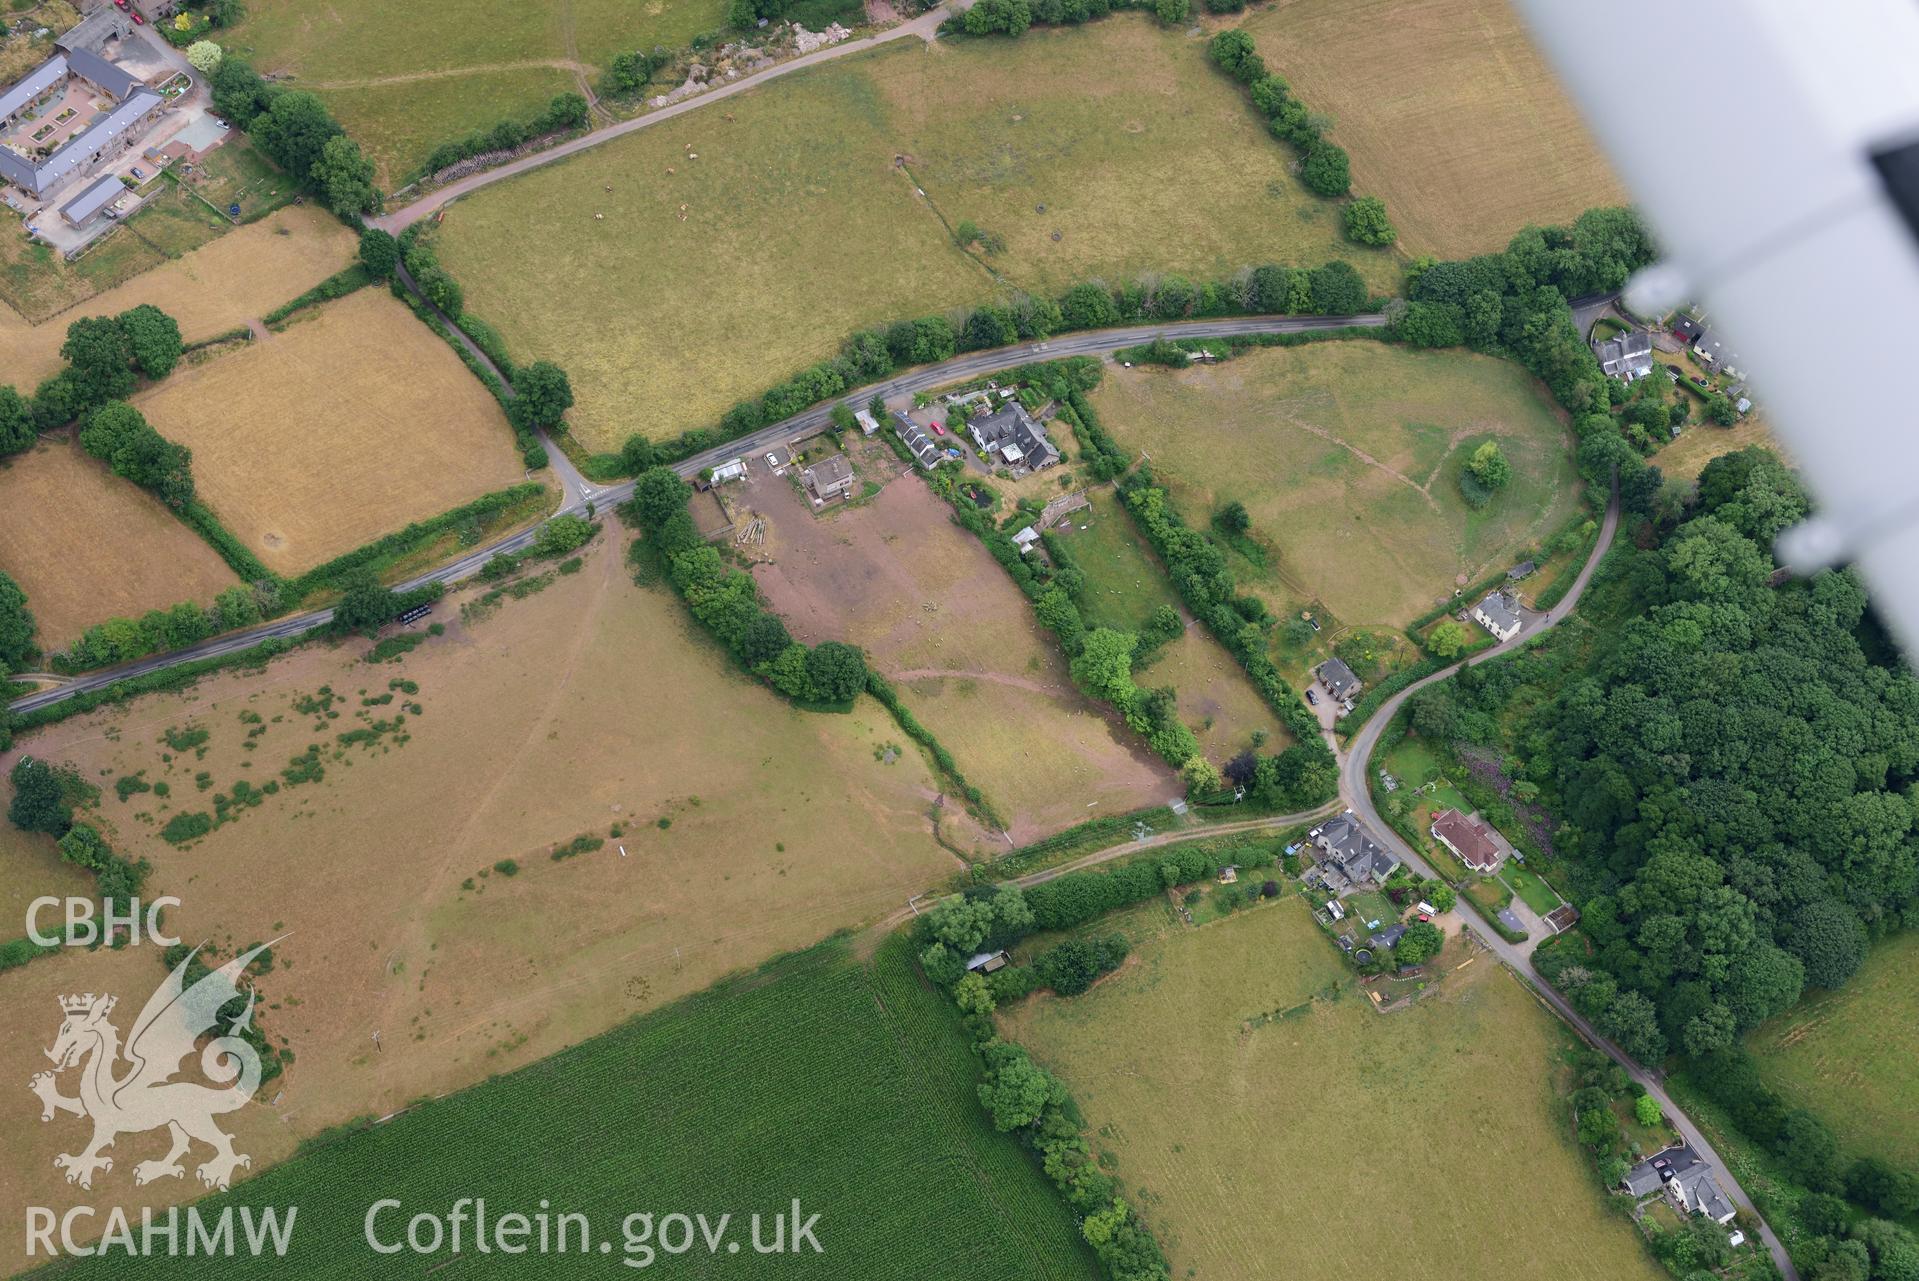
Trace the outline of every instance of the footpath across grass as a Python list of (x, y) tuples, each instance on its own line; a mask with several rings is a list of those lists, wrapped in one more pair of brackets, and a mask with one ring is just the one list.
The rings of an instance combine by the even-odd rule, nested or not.
[[(490, 1275), (616, 1275), (615, 1261), (635, 1260), (621, 1223), (633, 1213), (734, 1215), (728, 1233), (741, 1249), (709, 1255), (696, 1232), (690, 1253), (656, 1256), (677, 1277), (804, 1275), (854, 1279), (951, 1278), (955, 1281), (1093, 1281), (1096, 1268), (1066, 1207), (1014, 1139), (993, 1132), (974, 1095), (978, 1069), (945, 999), (920, 984), (902, 936), (862, 963), (843, 939), (783, 958), (520, 1071), (422, 1106), (384, 1125), (313, 1144), (309, 1152), (200, 1205), (203, 1216), (231, 1205), (300, 1207), (285, 1274), (311, 1278), (418, 1277), (452, 1257), (373, 1253), (362, 1232), (369, 1205), (393, 1198), (402, 1204), (380, 1221), (383, 1240), (401, 1239), (414, 1213), (446, 1215), (459, 1198), (485, 1196), (489, 1215), (573, 1212), (587, 1215), (594, 1238), (587, 1258), (530, 1255)], [(787, 1214), (797, 1197), (823, 1251), (792, 1257), (752, 1253), (750, 1216)], [(83, 1260), (63, 1276), (175, 1276), (175, 1260)], [(207, 1279), (259, 1275), (257, 1261), (242, 1258), (198, 1260), (196, 1274)]]

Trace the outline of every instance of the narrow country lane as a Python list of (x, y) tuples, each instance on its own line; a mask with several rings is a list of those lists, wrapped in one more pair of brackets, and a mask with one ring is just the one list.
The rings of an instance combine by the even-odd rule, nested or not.
[[(682, 461), (673, 468), (685, 477), (729, 458), (752, 456), (768, 448), (816, 433), (828, 422), (833, 403), (863, 404), (875, 394), (893, 398), (1032, 363), (1078, 355), (1102, 355), (1161, 337), (1198, 339), (1382, 325), (1383, 315), (1369, 314), (1343, 317), (1299, 317), (1267, 316), (1143, 325), (1089, 332), (971, 353), (894, 376)], [(25, 713), (131, 678), (237, 652), (270, 639), (291, 639), (322, 628), (332, 620), (331, 608), (284, 617), (257, 627), (217, 637), (188, 648), (78, 675), (59, 687), (28, 694), (7, 704), (12, 713)], [(548, 450), (564, 496), (557, 515), (602, 515), (632, 495), (632, 481), (597, 488), (584, 480), (556, 446)], [(525, 550), (537, 537), (537, 525), (470, 552), (456, 560), (394, 586), (403, 592), (435, 581), (451, 585), (474, 575), (494, 555)], [(484, 362), (485, 357), (468, 343), (468, 348)]]
[[(915, 37), (931, 43), (950, 10), (944, 5), (900, 25), (861, 39), (844, 41), (789, 60), (752, 75), (707, 90), (632, 119), (608, 125), (551, 148), (448, 184), (406, 205), (370, 220), (370, 224), (396, 234), (470, 192), (669, 120), (759, 86), (778, 77), (848, 55), (863, 52), (900, 39)], [(967, 5), (955, 2), (950, 12), (962, 12)]]
[[(1340, 799), (1366, 823), (1375, 836), (1426, 878), (1441, 879), (1431, 865), (1388, 824), (1374, 806), (1369, 785), (1370, 758), (1385, 730), (1413, 693), (1456, 675), (1464, 667), (1500, 657), (1526, 645), (1571, 614), (1616, 535), (1619, 513), (1616, 494), (1607, 509), (1596, 544), (1567, 594), (1534, 627), (1508, 641), (1422, 679), (1386, 700), (1356, 733), (1340, 765)], [(1758, 1233), (1786, 1281), (1799, 1281), (1799, 1275), (1785, 1249), (1726, 1162), (1665, 1089), (1659, 1077), (1645, 1069), (1602, 1035), (1558, 992), (1535, 972), (1530, 959), (1538, 938), (1519, 945), (1507, 942), (1467, 908), (1459, 916), (1480, 942), (1520, 976), (1585, 1040), (1605, 1052), (1624, 1068), (1632, 1080), (1655, 1098), (1686, 1142), (1715, 1167), (1718, 1179), (1736, 1204), (1758, 1221)]]

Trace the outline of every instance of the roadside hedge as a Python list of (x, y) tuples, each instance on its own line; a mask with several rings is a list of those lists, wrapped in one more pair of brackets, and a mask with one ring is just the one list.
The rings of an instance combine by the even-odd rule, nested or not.
[(221, 523), (216, 513), (202, 502), (194, 499), (188, 501), (180, 514), (183, 521), (214, 549), (241, 580), (250, 583), (279, 581), (278, 575), (266, 567), (262, 561)]
[(579, 460), (587, 475), (603, 480), (677, 462), (906, 369), (940, 362), (967, 351), (986, 350), (1064, 333), (1159, 320), (1286, 314), (1339, 315), (1358, 313), (1372, 301), (1358, 273), (1350, 264), (1338, 259), (1313, 269), (1269, 265), (1247, 268), (1224, 279), (1196, 283), (1178, 275), (1160, 275), (1111, 286), (1102, 280), (1081, 281), (1054, 299), (1024, 294), (1009, 301), (900, 321), (849, 335), (838, 354), (729, 409), (715, 426), (691, 429), (668, 441), (653, 441), (635, 434), (618, 454)]
[(412, 523), (402, 529), (324, 563), (285, 583), (282, 600), (283, 606), (291, 608), (313, 591), (332, 585), (334, 580), (351, 571), (369, 566), (386, 557), (412, 550), (424, 542), (464, 522), (493, 514), (545, 492), (545, 487), (537, 482), (525, 482), (484, 495), (468, 503), (424, 520)]

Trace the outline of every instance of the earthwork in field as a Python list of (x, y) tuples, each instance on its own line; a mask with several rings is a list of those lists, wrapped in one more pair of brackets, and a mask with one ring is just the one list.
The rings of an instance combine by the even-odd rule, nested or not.
[(193, 469), (199, 491), (231, 530), (275, 572), (292, 575), (423, 519), (525, 478), (512, 431), (497, 403), (448, 345), (383, 288), (364, 289), (298, 313), (288, 327), (195, 367), (182, 369), (135, 400), (160, 434), (193, 450)]
[(422, 0), (408, 6), (406, 23), (393, 24), (380, 0), (340, 0), (322, 7), (299, 0), (257, 0), (247, 6), (247, 21), (232, 34), (231, 46), (268, 75), (289, 75), (291, 86), (316, 92), (380, 168), (380, 183), (389, 189), (404, 181), (436, 145), (459, 139), (508, 119), (531, 119), (557, 93), (579, 90), (582, 79), (592, 84), (619, 51), (683, 48), (697, 35), (724, 27), (724, 0), (577, 0), (547, 5), (488, 0)]
[(238, 581), (219, 555), (150, 493), (117, 476), (69, 440), (49, 441), (0, 465), (0, 568), (22, 586), (37, 625), (36, 643), (48, 653), (65, 647), (90, 625), (115, 617), (133, 618), (189, 600), (209, 606), (218, 592)]
[[(285, 932), (262, 1021), (296, 1050), (281, 1099), (242, 1113), (256, 1163), (285, 1156), (299, 1139), (356, 1115), (378, 1114), (541, 1057), (763, 959), (883, 915), (962, 867), (930, 839), (935, 779), (881, 707), (863, 698), (849, 715), (799, 712), (732, 667), (665, 589), (633, 586), (614, 538), (604, 534), (579, 573), (551, 575), (541, 596), (464, 624), (456, 601), (437, 608), (449, 631), (394, 663), (367, 663), (368, 641), (308, 647), (265, 668), (209, 677), (193, 690), (87, 714), (20, 738), (0, 773), (23, 752), (74, 765), (105, 792), (86, 820), (103, 824), (120, 852), (153, 863), (147, 890), (183, 899), (169, 919), (183, 937), (239, 945)], [(62, 1186), (50, 1159), (65, 1136), (40, 1125), (32, 1094), (0, 1090), (0, 1130), (28, 1159), (4, 1162), (0, 1191), (11, 1204), (36, 1204)], [(0, 1018), (9, 1026), (40, 1026), (50, 959), (0, 974)], [(219, 796), (234, 818), (183, 848), (160, 835), (180, 813), (215, 813)], [(25, 1081), (44, 1042), (21, 1036), (0, 1047), (0, 1075)], [(315, 746), (324, 777), (299, 784), (295, 761)], [(119, 799), (114, 782), (133, 775), (157, 789)], [(149, 950), (133, 972), (151, 984), (160, 970)], [(254, 794), (280, 784), (255, 807), (239, 799), (243, 779)]]
[[(929, 47), (911, 40), (806, 71), (476, 193), (451, 206), (434, 240), (442, 261), (465, 286), (467, 307), (499, 328), (517, 359), (559, 358), (573, 376), (575, 433), (593, 449), (615, 448), (633, 430), (657, 438), (712, 424), (732, 404), (835, 352), (843, 336), (859, 327), (947, 309), (1018, 289), (1053, 292), (1094, 273), (1118, 281), (1145, 269), (1217, 277), (1263, 261), (1316, 265), (1336, 256), (1353, 260), (1376, 288), (1391, 287), (1397, 260), (1343, 242), (1335, 206), (1307, 195), (1290, 169), (1292, 156), (1260, 127), (1234, 86), (1209, 65), (1202, 42), (1126, 14), (1088, 27)], [(954, 247), (950, 225), (966, 219), (1005, 239), (1005, 252), (975, 258)]]
[[(740, 500), (769, 520), (765, 560), (753, 572), (772, 609), (801, 641), (843, 640), (859, 645), (1005, 819), (1013, 842), (1020, 844), (1093, 815), (1129, 811), (1178, 794), (1178, 783), (1113, 716), (1102, 715), (1073, 685), (1057, 645), (1035, 620), (1029, 602), (978, 540), (954, 524), (946, 508), (915, 474), (897, 474), (870, 503), (816, 518), (786, 480), (769, 476), (755, 459), (753, 482)], [(862, 463), (870, 478), (903, 469), (891, 453), (877, 448)]]
[[(1033, 998), (1001, 1014), (1002, 1027), (1071, 1088), (1098, 1143), (1117, 1157), (1113, 1170), (1166, 1247), (1174, 1272), (1232, 1280), (1280, 1275), (1305, 1281), (1389, 1274), (1410, 1280), (1549, 1275), (1574, 1281), (1650, 1281), (1663, 1275), (1623, 1219), (1609, 1213), (1548, 1089), (1548, 1061), (1565, 1039), (1553, 1017), (1486, 955), (1446, 976), (1441, 992), (1401, 1012), (1380, 1016), (1355, 985), (1300, 900), (1289, 898), (1193, 929), (1168, 919), (1163, 937), (1139, 946), (1123, 971), (1076, 999)], [(1499, 1191), (1507, 1180), (1524, 1187), (1523, 1196)]]
[[(1188, 521), (1201, 526), (1220, 505), (1242, 501), (1252, 516), (1252, 535), (1266, 550), (1265, 566), (1233, 557), (1241, 583), (1263, 594), (1282, 617), (1317, 599), (1344, 623), (1404, 624), (1451, 591), (1457, 575), (1473, 582), (1558, 530), (1574, 510), (1578, 485), (1567, 431), (1532, 379), (1512, 362), (1458, 352), (1429, 353), (1366, 341), (1255, 351), (1223, 364), (1175, 372), (1158, 369), (1111, 370), (1092, 398), (1107, 426), (1125, 447), (1146, 453)], [(1513, 480), (1481, 511), (1469, 507), (1457, 482), (1467, 457), (1486, 440), (1496, 440), (1513, 468)]]
[(1507, 0), (1289, 0), (1254, 13), (1244, 24), (1270, 68), (1289, 82), (1302, 101), (1334, 119), (1332, 138), (1350, 152), (1354, 192), (1383, 197), (1407, 252), (1451, 258), (1498, 251), (1524, 226), (1566, 223), (1591, 206), (1625, 203), (1625, 191)]
[[(119, 313), (145, 302), (159, 307), (176, 320), (187, 343), (203, 340), (241, 326), (298, 296), (354, 260), (356, 235), (321, 207), (308, 205), (281, 209), (262, 220), (234, 230), (186, 255), (155, 267), (35, 325), (13, 311), (0, 305), (0, 347), (9, 357), (4, 379), (25, 391), (61, 368), (60, 351), (69, 323), (83, 316)], [(127, 234), (123, 228), (100, 252), (107, 252)]]
[(1907, 931), (1873, 943), (1863, 968), (1840, 991), (1812, 993), (1795, 1008), (1756, 1029), (1746, 1040), (1764, 1080), (1794, 1105), (1809, 1108), (1833, 1129), (1846, 1153), (1875, 1156), (1902, 1169), (1919, 1162), (1919, 1117), (1913, 1105), (1919, 1091), (1919, 992), (1911, 979), (1919, 957), (1919, 936)]
[[(688, 1278), (815, 1272), (850, 1281), (1093, 1281), (1101, 1275), (1068, 1209), (1015, 1138), (995, 1132), (976, 1102), (977, 1065), (945, 996), (923, 984), (901, 939), (863, 961), (846, 941), (829, 942), (725, 982), (532, 1067), (433, 1102), (363, 1133), (341, 1136), (208, 1204), (298, 1205), (300, 1275), (325, 1278), (417, 1277), (422, 1259), (410, 1253), (373, 1254), (365, 1242), (370, 1188), (405, 1205), (390, 1221), (401, 1235), (415, 1206), (446, 1206), (483, 1188), (490, 1208), (544, 1205), (589, 1217), (595, 1265), (548, 1257), (539, 1272), (623, 1271), (611, 1260), (650, 1261)], [(624, 1235), (626, 1216), (645, 1206), (663, 1218), (670, 1204), (731, 1221), (725, 1235), (739, 1250), (667, 1255), (664, 1222), (643, 1256)], [(797, 1196), (820, 1253), (782, 1231), (789, 1255), (772, 1260), (747, 1253), (755, 1213), (766, 1245)], [(149, 1259), (69, 1272), (120, 1278), (176, 1275), (174, 1261)], [(211, 1279), (257, 1275), (257, 1264), (243, 1257), (197, 1261), (195, 1274)]]

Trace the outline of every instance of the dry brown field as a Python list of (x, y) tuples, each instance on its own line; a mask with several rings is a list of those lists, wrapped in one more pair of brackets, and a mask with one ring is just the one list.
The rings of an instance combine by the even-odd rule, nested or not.
[(37, 621), (37, 641), (45, 652), (63, 648), (90, 625), (115, 617), (132, 617), (189, 600), (205, 604), (238, 580), (217, 553), (150, 494), (117, 476), (71, 441), (42, 444), (0, 466), (0, 568), (14, 578), (28, 595), (28, 607)]
[(1020, 844), (1094, 814), (1136, 808), (1179, 794), (1174, 777), (1113, 717), (1102, 714), (1077, 691), (1051, 638), (1034, 620), (1029, 603), (977, 539), (956, 526), (941, 501), (886, 450), (874, 448), (861, 461), (868, 478), (893, 477), (870, 502), (816, 518), (783, 479), (771, 478), (757, 458), (745, 502), (768, 519), (767, 561), (754, 567), (762, 592), (796, 637), (811, 643), (834, 638), (859, 645), (1004, 817), (1013, 842)]
[(59, 352), (69, 324), (82, 316), (118, 313), (145, 302), (160, 307), (176, 320), (189, 344), (238, 327), (299, 295), (351, 263), (358, 242), (352, 232), (316, 204), (286, 207), (255, 223), (234, 229), (199, 249), (159, 266), (33, 326), (9, 308), (0, 307), (0, 347), (8, 356), (2, 378), (26, 393), (61, 367)]
[(523, 479), (510, 428), (496, 402), (447, 345), (383, 289), (367, 288), (303, 313), (285, 330), (173, 375), (135, 400), (160, 434), (193, 450), (196, 484), (223, 522), (275, 572), (293, 575), (407, 525)]
[(1244, 22), (1266, 61), (1310, 108), (1333, 117), (1332, 138), (1350, 152), (1354, 192), (1384, 198), (1407, 253), (1457, 257), (1501, 249), (1524, 225), (1564, 223), (1591, 206), (1626, 203), (1628, 195), (1507, 0), (1280, 0)]
[[(450, 629), (396, 664), (366, 664), (367, 642), (301, 649), (260, 672), (224, 673), (192, 689), (74, 718), (25, 737), (0, 764), (3, 773), (21, 751), (72, 763), (106, 791), (89, 821), (103, 822), (123, 854), (151, 859), (150, 891), (183, 899), (173, 917), (183, 937), (234, 946), (287, 933), (263, 990), (263, 1024), (296, 1051), (288, 1073), (240, 1116), (239, 1145), (260, 1164), (284, 1156), (298, 1139), (356, 1115), (379, 1114), (544, 1056), (741, 968), (885, 914), (960, 868), (929, 836), (934, 780), (917, 751), (884, 763), (881, 748), (904, 740), (881, 707), (863, 699), (849, 715), (800, 713), (730, 666), (665, 590), (634, 588), (610, 538), (575, 576), (558, 576), (539, 598), (464, 624), (442, 605)], [(109, 988), (140, 1000), (163, 973), (151, 949), (47, 959), (0, 974), (0, 1018), (24, 1032), (0, 1045), (0, 1078), (25, 1082), (57, 1023), (56, 994)], [(66, 1192), (49, 1160), (72, 1135), (38, 1122), (38, 1101), (19, 1088), (0, 1091), (1, 1146), (0, 1198), (13, 1205)], [(155, 834), (173, 812), (207, 809), (240, 778), (262, 787), (313, 743), (323, 746), (324, 779), (284, 789), (184, 850)], [(166, 729), (207, 728), (205, 749), (164, 760)], [(111, 782), (138, 769), (172, 793), (116, 799)], [(406, 722), (369, 745), (341, 744), (336, 737), (402, 713)], [(581, 834), (607, 838), (602, 848), (557, 862), (549, 851)], [(330, 687), (338, 720), (293, 706)], [(94, 1205), (132, 1194), (119, 1162)], [(0, 1224), (0, 1252), (18, 1244), (19, 1223)], [(490, 870), (512, 858), (517, 876)]]
[[(1413, 1281), (1511, 1276), (1591, 1281), (1649, 1281), (1665, 1275), (1599, 1190), (1550, 1086), (1554, 1057), (1570, 1038), (1524, 986), (1485, 953), (1446, 974), (1438, 991), (1405, 1010), (1379, 1015), (1296, 897), (1190, 928), (1162, 913), (1162, 934), (1137, 946), (1123, 970), (1076, 999), (1030, 998), (1000, 1015), (1003, 1027), (1068, 1084), (1128, 1195), (1165, 1245), (1175, 1276), (1320, 1280), (1387, 1273)], [(1455, 965), (1463, 948), (1455, 941), (1428, 973)], [(1516, 1194), (1491, 1172), (1517, 1172), (1524, 1190)]]

